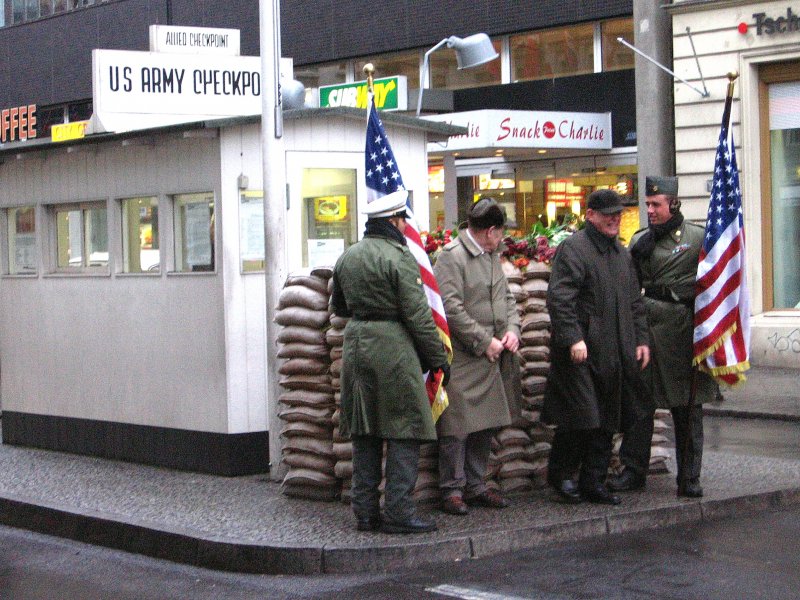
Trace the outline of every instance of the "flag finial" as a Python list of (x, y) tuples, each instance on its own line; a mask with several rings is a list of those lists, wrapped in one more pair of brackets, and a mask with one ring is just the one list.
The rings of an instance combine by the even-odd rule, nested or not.
[(363, 68), (363, 72), (367, 75), (367, 87), (369, 93), (373, 93), (373, 83), (374, 79), (373, 76), (375, 69), (374, 65), (371, 63), (366, 63)]
[(733, 96), (733, 92), (735, 80), (739, 77), (739, 73), (735, 71), (727, 72), (727, 77), (729, 82), (727, 90), (727, 97), (730, 98)]

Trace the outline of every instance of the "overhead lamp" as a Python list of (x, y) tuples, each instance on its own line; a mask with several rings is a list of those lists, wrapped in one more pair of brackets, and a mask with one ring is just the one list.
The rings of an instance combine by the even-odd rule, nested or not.
[(423, 93), (428, 69), (430, 55), (444, 45), (456, 51), (458, 70), (479, 66), (497, 58), (499, 55), (495, 50), (488, 35), (484, 33), (479, 33), (462, 38), (451, 36), (442, 40), (425, 53), (421, 72), (416, 116), (420, 117)]

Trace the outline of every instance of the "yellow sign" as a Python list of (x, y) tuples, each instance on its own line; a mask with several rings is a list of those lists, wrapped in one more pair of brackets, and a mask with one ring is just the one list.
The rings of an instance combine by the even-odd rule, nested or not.
[(86, 128), (89, 122), (90, 121), (76, 121), (52, 126), (51, 131), (51, 138), (52, 142), (61, 142), (76, 139), (84, 138)]
[(337, 196), (324, 196), (314, 198), (314, 204), (315, 220), (323, 222), (343, 221), (347, 216), (347, 196), (343, 195)]

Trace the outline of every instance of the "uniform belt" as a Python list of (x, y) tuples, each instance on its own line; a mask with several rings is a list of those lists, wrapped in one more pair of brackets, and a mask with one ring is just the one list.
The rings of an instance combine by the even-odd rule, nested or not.
[(644, 288), (644, 295), (649, 298), (659, 301), (690, 306), (694, 306), (694, 299), (689, 299), (683, 300), (676, 298), (671, 289), (666, 286), (653, 286)]
[(399, 315), (393, 314), (354, 314), (353, 319), (361, 321), (382, 321), (401, 322)]

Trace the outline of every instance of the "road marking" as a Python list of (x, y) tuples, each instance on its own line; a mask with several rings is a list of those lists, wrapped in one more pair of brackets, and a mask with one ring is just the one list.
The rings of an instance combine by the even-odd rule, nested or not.
[(510, 596), (496, 593), (477, 590), (450, 585), (443, 584), (434, 587), (426, 588), (425, 591), (451, 597), (458, 598), (462, 600), (531, 600), (517, 596)]

